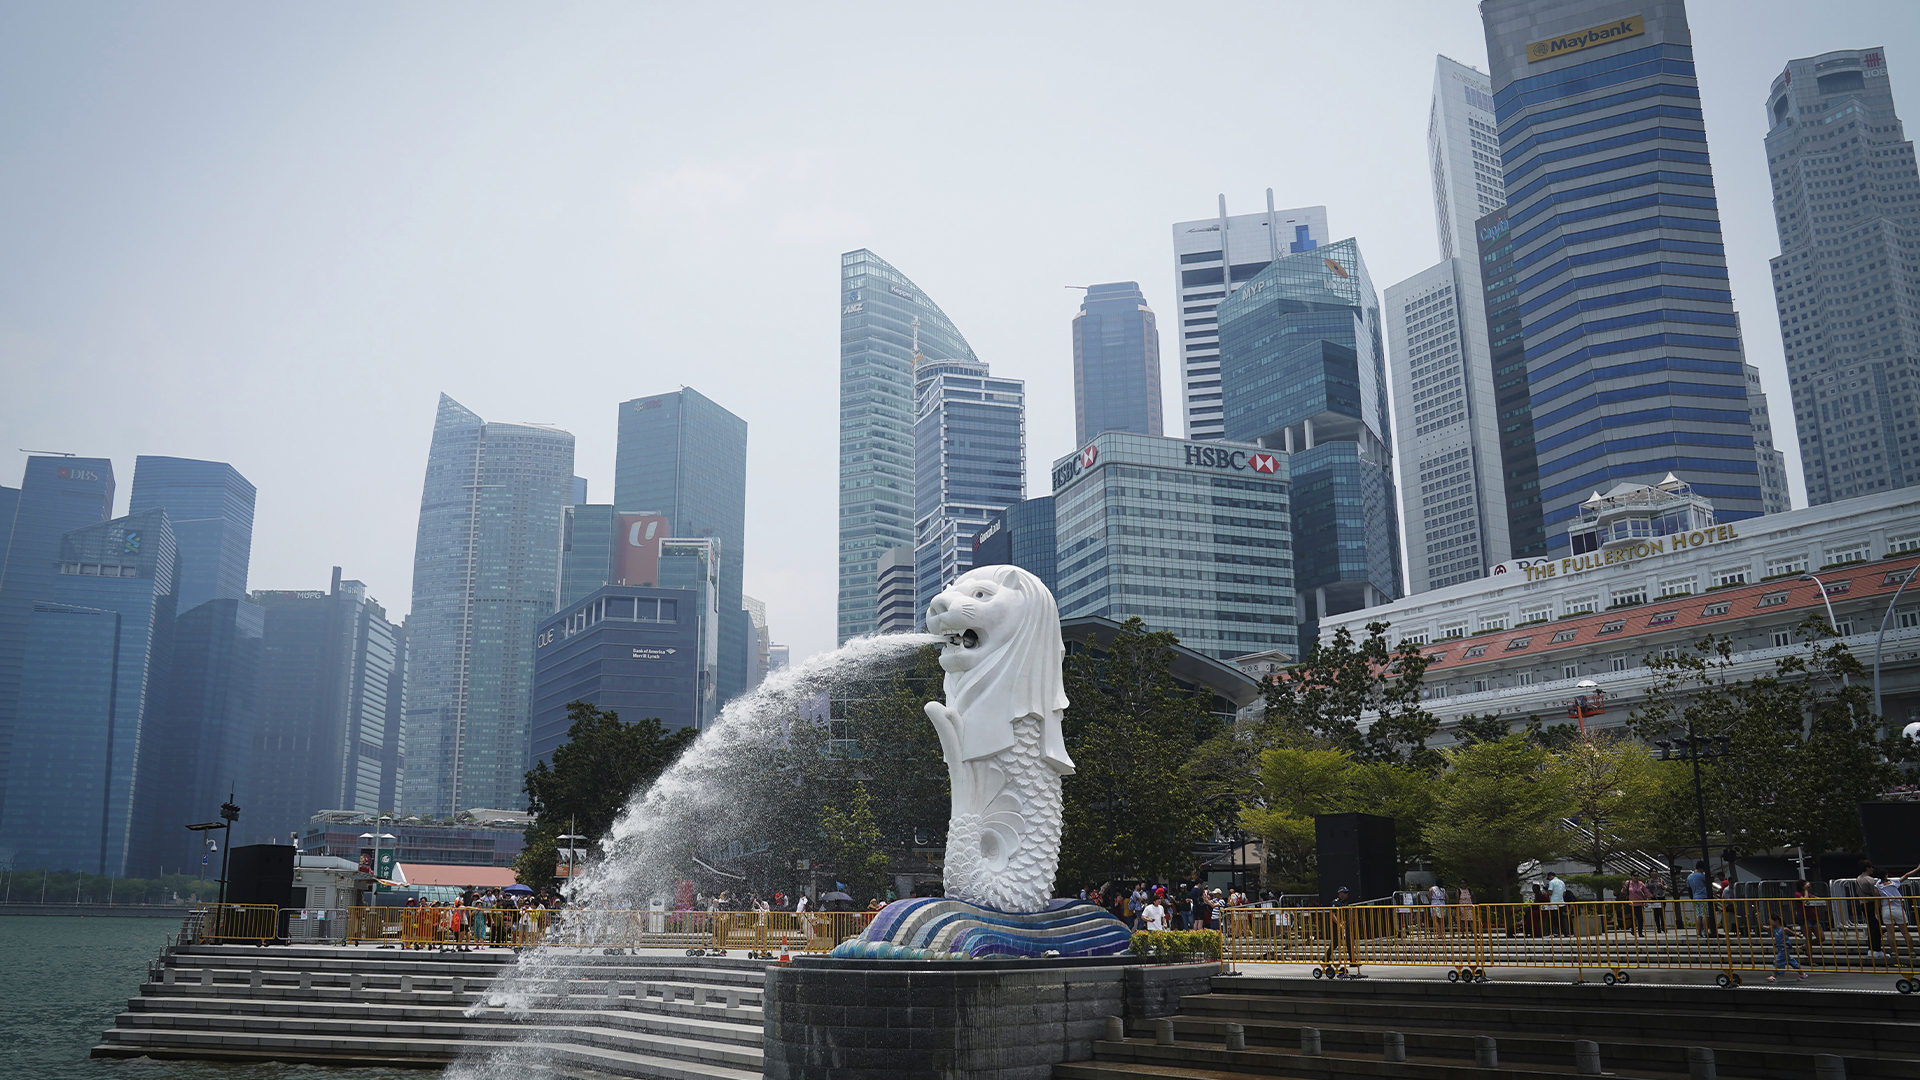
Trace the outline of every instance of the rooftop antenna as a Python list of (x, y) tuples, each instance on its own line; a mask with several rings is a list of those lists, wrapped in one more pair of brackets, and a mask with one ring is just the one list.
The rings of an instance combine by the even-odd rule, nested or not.
[(1270, 186), (1266, 191), (1266, 196), (1268, 215), (1268, 233), (1270, 244), (1270, 261), (1278, 261), (1279, 251), (1276, 214), (1273, 190)]

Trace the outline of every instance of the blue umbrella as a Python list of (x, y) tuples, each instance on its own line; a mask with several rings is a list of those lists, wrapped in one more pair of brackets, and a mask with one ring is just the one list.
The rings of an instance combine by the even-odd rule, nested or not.
[(516, 883), (506, 887), (502, 891), (508, 893), (532, 894), (534, 890), (523, 884)]

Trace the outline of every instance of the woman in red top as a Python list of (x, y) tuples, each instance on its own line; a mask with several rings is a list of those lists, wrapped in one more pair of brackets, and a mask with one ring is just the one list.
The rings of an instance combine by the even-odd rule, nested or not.
[(1814, 895), (1809, 880), (1798, 881), (1794, 895), (1803, 933), (1802, 940), (1803, 954), (1811, 964), (1811, 945), (1823, 942), (1823, 927), (1819, 913), (1819, 898)]

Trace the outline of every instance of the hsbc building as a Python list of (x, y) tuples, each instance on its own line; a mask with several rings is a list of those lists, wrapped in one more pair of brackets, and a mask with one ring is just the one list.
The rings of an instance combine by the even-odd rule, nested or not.
[(1107, 432), (1054, 462), (1052, 474), (1057, 551), (1057, 594), (1062, 618), (1101, 616), (1120, 622), (1137, 615), (1151, 631), (1173, 631), (1187, 647), (1221, 660), (1272, 650), (1298, 656), (1288, 454), (1259, 446)]

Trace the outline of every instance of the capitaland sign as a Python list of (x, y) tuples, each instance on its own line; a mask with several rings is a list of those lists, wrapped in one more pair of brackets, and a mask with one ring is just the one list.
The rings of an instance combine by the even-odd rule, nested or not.
[(1528, 63), (1537, 62), (1600, 45), (1641, 35), (1645, 30), (1642, 16), (1636, 15), (1618, 21), (1589, 28), (1565, 35), (1531, 43), (1527, 47)]
[(1732, 525), (1718, 525), (1709, 528), (1639, 541), (1614, 548), (1551, 560), (1538, 560), (1524, 570), (1528, 582), (1561, 576), (1569, 576), (1607, 567), (1646, 559), (1690, 552), (1694, 549), (1740, 539)]

